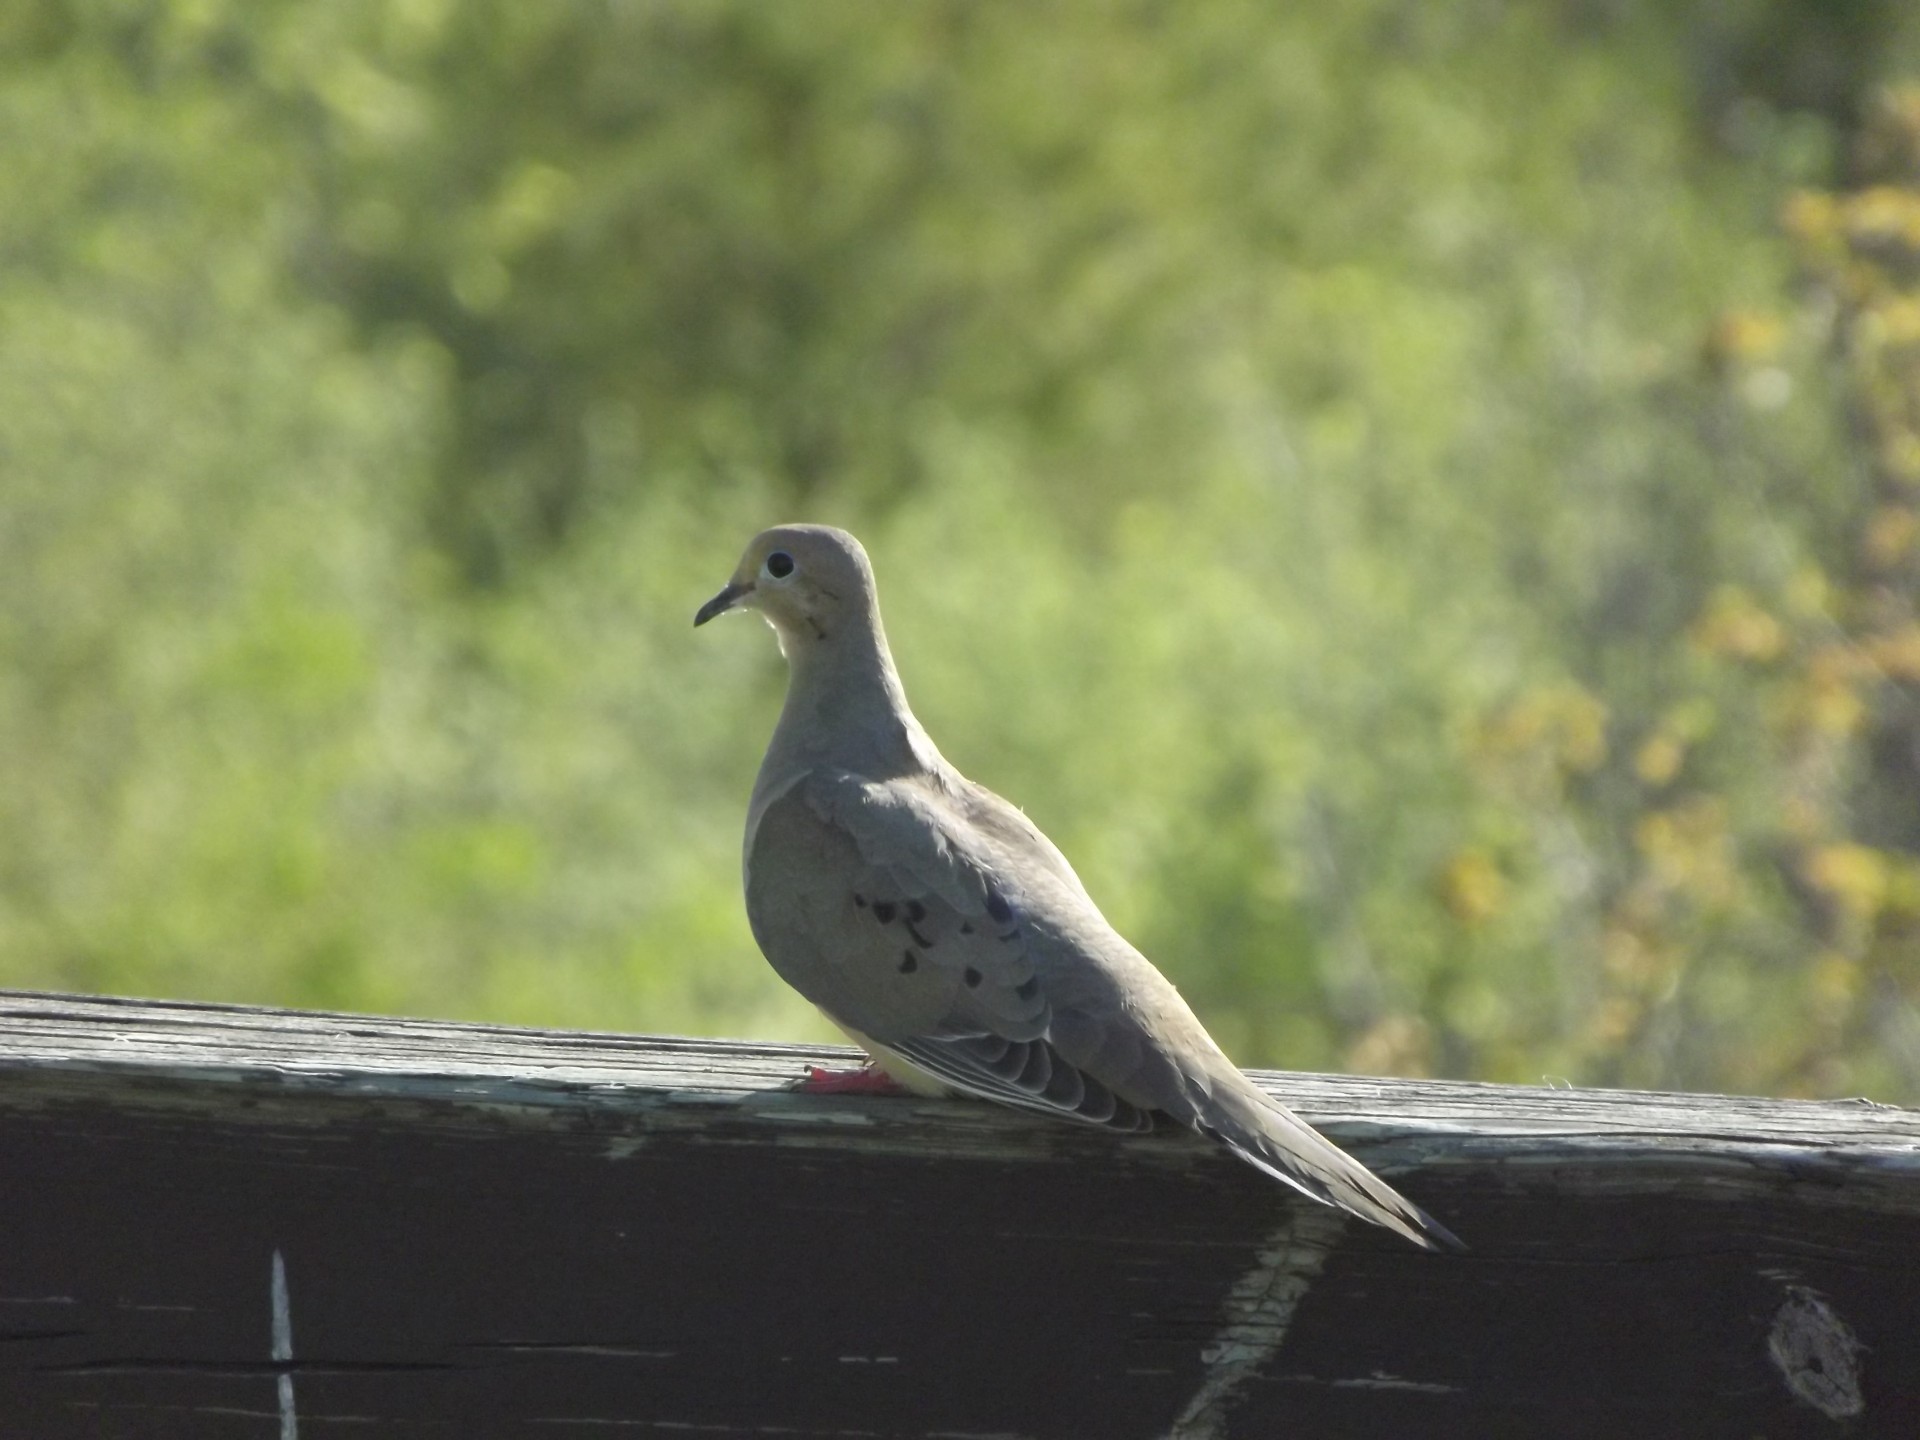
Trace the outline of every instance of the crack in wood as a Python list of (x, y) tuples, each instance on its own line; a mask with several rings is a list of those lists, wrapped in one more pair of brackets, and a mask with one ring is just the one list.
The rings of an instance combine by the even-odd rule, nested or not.
[(365, 1374), (439, 1373), (473, 1368), (446, 1362), (404, 1361), (290, 1361), (199, 1360), (126, 1357), (83, 1362), (43, 1364), (32, 1367), (36, 1374), (70, 1376), (127, 1374), (132, 1375), (200, 1375), (238, 1378), (278, 1376), (283, 1373), (301, 1376), (345, 1376)]
[(653, 1349), (588, 1342), (504, 1341), (472, 1342), (462, 1345), (460, 1349), (484, 1352), (496, 1351), (506, 1353), (577, 1355), (600, 1357), (666, 1360), (677, 1358), (681, 1352), (668, 1349)]

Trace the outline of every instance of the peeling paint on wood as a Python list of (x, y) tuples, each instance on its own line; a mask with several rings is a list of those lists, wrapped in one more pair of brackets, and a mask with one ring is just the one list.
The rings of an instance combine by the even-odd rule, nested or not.
[(270, 1285), (272, 1317), (271, 1332), (271, 1356), (278, 1370), (277, 1385), (281, 1440), (297, 1440), (298, 1424), (291, 1367), (292, 1355), (290, 1300), (283, 1255), (277, 1248), (272, 1254)]
[(1768, 1352), (1793, 1394), (1832, 1420), (1851, 1419), (1862, 1414), (1865, 1407), (1860, 1381), (1860, 1352), (1865, 1348), (1850, 1328), (1820, 1294), (1803, 1285), (1790, 1285), (1768, 1334)]
[(1920, 1435), (1920, 1115), (1891, 1107), (1287, 1075), (1259, 1078), (1463, 1235), (1470, 1254), (1435, 1257), (1309, 1204), (1184, 1133), (1119, 1138), (969, 1102), (789, 1094), (806, 1064), (845, 1064), (846, 1052), (0, 992), (0, 1436), (194, 1437), (687, 1433), (1082, 1440), (1289, 1435), (1862, 1437)]
[(1235, 1282), (1225, 1301), (1226, 1324), (1202, 1351), (1203, 1383), (1174, 1420), (1169, 1440), (1223, 1440), (1229, 1433), (1229, 1414), (1242, 1389), (1268, 1368), (1284, 1342), (1295, 1311), (1320, 1271), (1349, 1218), (1327, 1207), (1299, 1208), (1284, 1219), (1256, 1254), (1254, 1265)]

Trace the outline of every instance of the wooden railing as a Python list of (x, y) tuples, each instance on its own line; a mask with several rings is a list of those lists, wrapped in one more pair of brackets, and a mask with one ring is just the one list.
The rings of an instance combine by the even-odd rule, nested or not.
[(1294, 1075), (1258, 1077), (1459, 1233), (1470, 1252), (1436, 1256), (1304, 1200), (1179, 1130), (1129, 1140), (971, 1102), (800, 1096), (783, 1089), (820, 1050), (0, 992), (0, 1437), (745, 1436), (856, 1437), (1422, 1437), (1920, 1435), (1920, 1113), (1877, 1106)]

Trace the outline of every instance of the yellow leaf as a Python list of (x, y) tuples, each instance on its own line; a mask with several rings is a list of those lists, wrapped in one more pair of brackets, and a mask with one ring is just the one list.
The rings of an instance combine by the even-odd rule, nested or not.
[(1920, 680), (1920, 624), (1911, 622), (1898, 631), (1872, 639), (1866, 648), (1873, 661), (1890, 678), (1911, 682)]
[(1759, 311), (1725, 311), (1716, 318), (1709, 330), (1705, 345), (1706, 356), (1709, 362), (1718, 366), (1753, 365), (1773, 358), (1779, 354), (1785, 337), (1784, 327), (1777, 316)]
[(1879, 910), (1887, 894), (1889, 875), (1886, 861), (1879, 851), (1866, 846), (1842, 842), (1815, 848), (1804, 857), (1801, 868), (1807, 882), (1830, 897), (1848, 911), (1863, 918), (1870, 918)]
[(1815, 959), (1808, 977), (1809, 988), (1815, 1001), (1823, 1010), (1844, 1012), (1859, 993), (1864, 979), (1860, 965), (1851, 957), (1837, 951), (1825, 951)]
[(1745, 590), (1736, 586), (1723, 586), (1715, 594), (1702, 617), (1695, 624), (1692, 631), (1693, 644), (1708, 652), (1753, 661), (1767, 661), (1778, 657), (1785, 647), (1786, 637), (1783, 627)]
[(1869, 520), (1862, 534), (1861, 547), (1866, 558), (1878, 568), (1890, 568), (1898, 564), (1912, 551), (1916, 537), (1920, 532), (1920, 517), (1909, 507), (1898, 505), (1886, 505), (1878, 508)]
[(1685, 754), (1684, 747), (1673, 737), (1663, 733), (1654, 735), (1641, 745), (1634, 757), (1634, 771), (1644, 783), (1653, 786), (1662, 786), (1673, 780), (1680, 770)]
[(1441, 899), (1455, 919), (1469, 927), (1479, 926), (1497, 917), (1506, 907), (1508, 892), (1507, 881), (1495, 861), (1483, 850), (1469, 847), (1456, 853), (1443, 869), (1439, 885)]

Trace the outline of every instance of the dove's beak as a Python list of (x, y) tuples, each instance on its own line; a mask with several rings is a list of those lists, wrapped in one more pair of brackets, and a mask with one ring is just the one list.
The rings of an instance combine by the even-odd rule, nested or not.
[(737, 606), (745, 597), (754, 591), (752, 582), (734, 582), (729, 584), (699, 609), (693, 622), (696, 627)]

